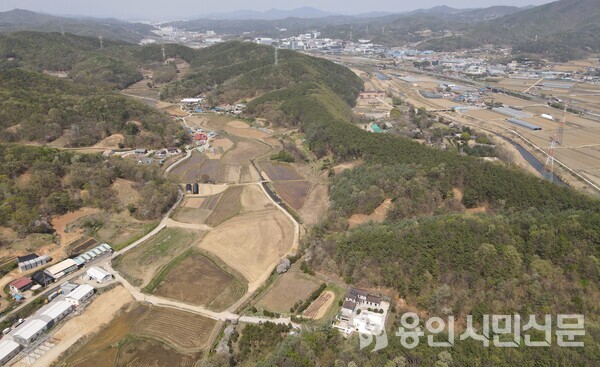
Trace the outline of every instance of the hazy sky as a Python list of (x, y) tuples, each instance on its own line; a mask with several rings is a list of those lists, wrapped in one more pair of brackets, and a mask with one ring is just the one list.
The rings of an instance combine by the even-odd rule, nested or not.
[(0, 0), (0, 12), (18, 8), (54, 14), (64, 14), (100, 17), (112, 17), (124, 19), (158, 19), (175, 18), (186, 19), (198, 17), (198, 15), (244, 9), (257, 10), (261, 11), (273, 8), (284, 9), (291, 9), (305, 6), (309, 6), (334, 13), (351, 14), (379, 11), (401, 12), (441, 5), (446, 5), (457, 8), (478, 8), (496, 5), (537, 5), (550, 2), (550, 0), (443, 0), (422, 0), (418, 1), (398, 0), (293, 0), (199, 0)]

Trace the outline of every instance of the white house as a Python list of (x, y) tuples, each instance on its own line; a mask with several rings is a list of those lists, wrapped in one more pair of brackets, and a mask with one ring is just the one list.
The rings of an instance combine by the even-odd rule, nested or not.
[(94, 287), (84, 284), (78, 287), (74, 290), (66, 297), (66, 301), (77, 307), (90, 298), (94, 293)]
[(98, 283), (102, 283), (106, 281), (108, 281), (112, 279), (112, 274), (103, 269), (99, 267), (95, 267), (90, 267), (87, 271), (87, 275), (89, 279), (93, 279)]

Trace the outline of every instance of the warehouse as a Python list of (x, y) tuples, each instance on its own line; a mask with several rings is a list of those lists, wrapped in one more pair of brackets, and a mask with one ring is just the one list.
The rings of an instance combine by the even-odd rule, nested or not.
[(508, 107), (495, 107), (497, 108), (492, 108), (493, 111), (509, 116), (513, 118), (528, 118), (533, 117), (528, 113), (523, 111)]
[(45, 270), (47, 274), (51, 275), (54, 279), (58, 279), (78, 269), (77, 263), (72, 259), (67, 259), (57, 264), (52, 266)]
[(16, 329), (12, 336), (15, 341), (24, 346), (28, 345), (35, 340), (41, 336), (48, 327), (47, 322), (41, 319), (37, 318), (32, 318), (24, 323)]
[(37, 315), (48, 323), (48, 327), (52, 327), (56, 323), (66, 317), (73, 309), (73, 305), (65, 300), (57, 300), (45, 306), (39, 310), (36, 314)]
[(3, 365), (7, 363), (18, 354), (21, 349), (21, 346), (13, 340), (4, 340), (0, 342), (0, 365)]
[(94, 280), (98, 283), (102, 283), (106, 281), (108, 281), (112, 279), (112, 275), (110, 273), (99, 267), (90, 267), (87, 271), (87, 276), (88, 276), (90, 280)]
[(538, 126), (528, 122), (514, 118), (511, 118), (506, 120), (509, 121), (509, 122), (520, 126), (523, 127), (536, 131), (542, 130), (542, 128)]
[(78, 287), (69, 294), (66, 298), (68, 302), (77, 307), (79, 306), (87, 300), (93, 295), (94, 291), (94, 287), (84, 284)]

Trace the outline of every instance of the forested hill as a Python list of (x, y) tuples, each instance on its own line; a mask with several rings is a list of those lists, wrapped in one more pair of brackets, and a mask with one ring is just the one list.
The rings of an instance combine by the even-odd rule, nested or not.
[(252, 98), (274, 90), (282, 91), (301, 84), (314, 82), (326, 87), (340, 97), (348, 104), (353, 104), (359, 91), (362, 90), (362, 83), (359, 78), (346, 68), (327, 61), (288, 50), (278, 50), (277, 65), (275, 65), (275, 48), (244, 42), (233, 41), (200, 50), (190, 58), (191, 73), (181, 81), (170, 84), (161, 91), (162, 98), (169, 99), (199, 94), (211, 91), (210, 95), (214, 100), (231, 103), (243, 98)]
[[(460, 366), (477, 365), (484, 354), (498, 366), (538, 366), (541, 359), (563, 365), (591, 365), (600, 348), (597, 340), (600, 297), (600, 201), (569, 188), (557, 186), (518, 169), (428, 147), (401, 137), (366, 132), (350, 122), (350, 102), (344, 93), (336, 92), (341, 84), (351, 88), (349, 95), (360, 91), (360, 81), (335, 65), (324, 63), (323, 69), (338, 74), (335, 82), (318, 74), (297, 74), (288, 88), (272, 80), (281, 66), (287, 78), (295, 68), (286, 65), (284, 53), (278, 66), (270, 65), (247, 72), (253, 61), (267, 63), (270, 52), (261, 53), (262, 48), (242, 44), (251, 58), (242, 62), (234, 51), (225, 51), (214, 59), (225, 61), (216, 65), (224, 70), (233, 65), (240, 65), (240, 71), (221, 81), (211, 69), (197, 73), (219, 84), (209, 90), (213, 97), (227, 99), (228, 91), (244, 90), (247, 80), (252, 80), (258, 93), (272, 89), (248, 102), (247, 114), (252, 117), (267, 116), (271, 123), (297, 127), (302, 131), (311, 150), (324, 163), (361, 159), (364, 164), (337, 175), (331, 169), (330, 212), (326, 220), (305, 241), (309, 266), (315, 270), (340, 277), (350, 284), (366, 287), (383, 287), (392, 295), (405, 299), (409, 305), (432, 315), (453, 315), (464, 322), (465, 315), (506, 314), (582, 313), (586, 315), (586, 349), (549, 348), (541, 358), (532, 348), (482, 350), (481, 344), (467, 343), (450, 352)], [(348, 362), (346, 342), (327, 332), (308, 332), (259, 352), (266, 365), (332, 365), (335, 360)], [(437, 356), (423, 347), (409, 352), (394, 342), (384, 353), (350, 353), (358, 365), (382, 365), (399, 355), (416, 365), (435, 365)], [(369, 214), (387, 199), (391, 199), (392, 205), (384, 224), (367, 223), (351, 229), (347, 219), (354, 214)], [(289, 61), (316, 67), (318, 61), (299, 57)], [(313, 338), (325, 341), (315, 344)]]
[(154, 36), (153, 32), (154, 26), (137, 23), (131, 23), (113, 19), (69, 18), (37, 13), (30, 11), (19, 9), (15, 9), (7, 12), (0, 12), (0, 33), (5, 33), (28, 30), (42, 32), (54, 32), (69, 33), (84, 36), (90, 36), (96, 38), (101, 36), (105, 39), (113, 39), (136, 43), (144, 38)]
[(600, 3), (596, 0), (561, 0), (528, 9), (493, 20), (475, 24), (462, 36), (442, 38), (425, 42), (419, 47), (448, 51), (463, 47), (473, 47), (484, 44), (503, 44), (513, 46), (513, 53), (530, 53), (537, 54), (550, 59), (565, 60), (581, 57), (588, 53), (600, 51), (600, 40), (597, 35), (600, 31)]

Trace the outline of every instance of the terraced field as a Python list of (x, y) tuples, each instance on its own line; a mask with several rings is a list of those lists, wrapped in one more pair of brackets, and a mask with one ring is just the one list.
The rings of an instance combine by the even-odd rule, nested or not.
[(198, 174), (198, 169), (208, 160), (200, 153), (196, 151), (192, 153), (191, 157), (180, 164), (171, 170), (169, 174), (172, 176), (177, 177), (180, 182), (187, 183), (199, 182), (200, 178)]
[(234, 186), (229, 188), (222, 194), (220, 199), (210, 215), (206, 220), (206, 224), (214, 227), (238, 214), (240, 212), (241, 208), (240, 196), (243, 190), (243, 186)]
[(211, 211), (215, 209), (220, 199), (222, 194), (216, 194), (218, 195), (211, 196), (205, 199), (200, 206), (200, 209), (211, 210)]
[(266, 209), (237, 215), (208, 232), (205, 238), (200, 242), (199, 247), (216, 255), (232, 268), (238, 271), (250, 282), (256, 281), (270, 266), (274, 266), (278, 259), (285, 255), (293, 247), (294, 228), (289, 219), (277, 209)]
[(221, 165), (220, 160), (214, 159), (208, 159), (197, 171), (197, 182), (203, 182), (206, 177), (209, 181), (216, 182), (220, 182), (220, 175)]
[(291, 271), (287, 272), (276, 281), (258, 303), (258, 306), (273, 312), (284, 313), (288, 313), (290, 309), (296, 302), (306, 300), (319, 286), (319, 281), (312, 277), (297, 271)]
[(303, 180), (304, 178), (291, 165), (284, 163), (275, 162), (267, 161), (263, 161), (259, 163), (261, 168), (271, 181)]
[(179, 353), (174, 349), (169, 347), (164, 344), (154, 340), (134, 340), (128, 342), (120, 348), (115, 366), (120, 367), (136, 367), (159, 366), (168, 366), (193, 367), (197, 358), (193, 356)]
[(155, 236), (128, 252), (116, 258), (113, 262), (113, 267), (132, 284), (140, 287), (148, 283), (159, 269), (165, 265), (173, 258), (187, 249), (199, 237), (199, 233), (189, 230), (170, 228), (165, 228)]
[(218, 311), (224, 310), (240, 298), (246, 292), (246, 286), (238, 279), (225, 271), (211, 260), (199, 253), (193, 252), (171, 270), (153, 293), (159, 296), (197, 305), (203, 305)]
[(278, 195), (288, 204), (297, 211), (303, 207), (311, 188), (311, 184), (306, 180), (302, 180), (300, 181), (288, 181), (274, 182), (273, 186)]
[(196, 351), (207, 347), (209, 342), (210, 337), (216, 325), (216, 321), (205, 317), (187, 312), (169, 308), (153, 307), (136, 323), (132, 330), (133, 333), (143, 336), (155, 337), (168, 343), (181, 350), (188, 351)]

